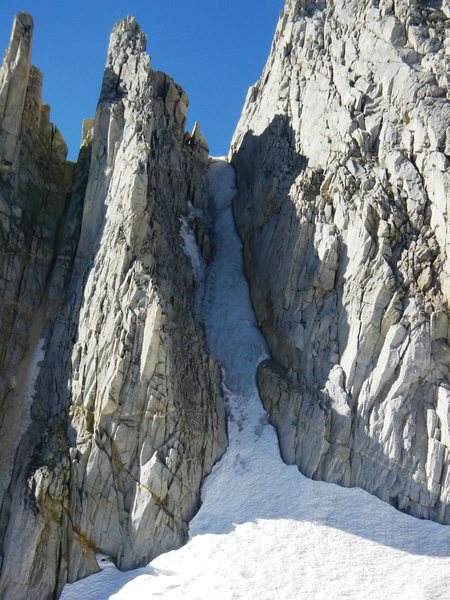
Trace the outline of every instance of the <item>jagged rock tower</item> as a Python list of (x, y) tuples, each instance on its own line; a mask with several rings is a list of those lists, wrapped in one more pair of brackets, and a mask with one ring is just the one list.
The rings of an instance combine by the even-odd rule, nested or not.
[(233, 142), (231, 159), (237, 171), (239, 192), (234, 205), (236, 222), (244, 243), (245, 260), (255, 311), (274, 358), (259, 367), (258, 381), (263, 402), (278, 431), (283, 458), (309, 476), (347, 486), (359, 486), (415, 516), (450, 523), (450, 385), (449, 307), (450, 303), (450, 200), (449, 3), (445, 1), (387, 0), (287, 0), (265, 71), (250, 93)]
[[(66, 148), (57, 129), (48, 122), (49, 108), (41, 105), (42, 75), (29, 63), (33, 20), (24, 12), (17, 17), (0, 77), (0, 284), (2, 292), (1, 318), (0, 425), (1, 447), (0, 598), (49, 598), (57, 595), (65, 581), (73, 581), (98, 569), (94, 554), (99, 551), (111, 555), (121, 569), (144, 564), (157, 555), (186, 541), (188, 522), (198, 507), (201, 481), (227, 446), (218, 367), (206, 350), (202, 326), (195, 312), (195, 284), (190, 260), (183, 252), (180, 223), (191, 202), (196, 214), (205, 213), (208, 201), (204, 176), (208, 161), (208, 148), (198, 126), (192, 136), (184, 132), (188, 99), (181, 88), (163, 73), (152, 71), (144, 37), (133, 17), (118, 23), (112, 34), (96, 119), (85, 123), (81, 153), (76, 166), (65, 161)], [(207, 258), (209, 247), (207, 224), (200, 218), (196, 222), (197, 238)]]

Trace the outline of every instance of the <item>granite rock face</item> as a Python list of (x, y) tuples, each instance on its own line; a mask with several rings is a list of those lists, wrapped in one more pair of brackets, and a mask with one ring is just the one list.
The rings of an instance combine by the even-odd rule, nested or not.
[(63, 288), (68, 279), (81, 221), (81, 213), (77, 196), (72, 196), (72, 186), (75, 179), (75, 165), (66, 161), (67, 150), (59, 130), (49, 122), (50, 107), (41, 104), (42, 75), (31, 63), (31, 42), (33, 23), (29, 14), (21, 13), (15, 19), (9, 47), (0, 72), (0, 346), (0, 498), (9, 485), (18, 439), (29, 423), (29, 414), (38, 362), (43, 354), (42, 337), (60, 303), (59, 287)]
[(251, 88), (232, 144), (231, 159), (236, 169), (239, 193), (234, 202), (235, 218), (244, 244), (245, 262), (256, 314), (273, 356), (259, 367), (258, 381), (263, 401), (277, 430), (284, 460), (297, 464), (305, 475), (347, 486), (359, 486), (415, 516), (450, 524), (450, 388), (449, 384), (450, 248), (450, 115), (449, 86), (450, 10), (448, 2), (331, 0), (325, 1), (288, 0), (280, 20), (268, 62), (260, 81)]
[[(152, 70), (145, 37), (132, 17), (116, 25), (111, 38), (96, 119), (84, 123), (82, 151), (76, 167), (64, 162), (61, 150), (54, 160), (60, 171), (50, 172), (53, 196), (33, 188), (33, 197), (10, 184), (2, 187), (2, 225), (15, 226), (14, 202), (37, 227), (33, 209), (38, 195), (40, 213), (48, 229), (26, 242), (16, 232), (1, 245), (7, 267), (17, 253), (21, 263), (0, 274), (1, 286), (11, 290), (12, 306), (2, 324), (2, 336), (16, 336), (18, 330), (24, 338), (14, 355), (1, 361), (8, 400), (20, 413), (21, 429), (11, 442), (11, 456), (1, 470), (2, 485), (0, 535), (0, 598), (55, 597), (66, 581), (73, 581), (97, 570), (96, 553), (108, 554), (121, 569), (143, 565), (158, 554), (181, 545), (186, 540), (188, 522), (198, 508), (200, 484), (227, 445), (218, 366), (206, 350), (202, 325), (195, 309), (198, 289), (190, 256), (186, 254), (181, 228), (197, 241), (204, 260), (209, 256), (207, 187), (204, 175), (208, 165), (208, 147), (198, 125), (191, 135), (184, 132), (188, 99), (182, 89), (165, 74)], [(32, 22), (28, 15), (19, 15), (2, 73), (0, 98), (4, 116), (0, 150), (8, 177), (13, 177), (15, 157), (33, 131), (22, 118), (17, 93), (9, 100), (8, 89), (27, 89), (21, 78), (34, 72), (29, 60)], [(50, 164), (40, 147), (33, 147), (38, 163)], [(46, 142), (40, 130), (48, 124), (42, 117), (35, 144)], [(19, 363), (20, 377), (7, 369)], [(25, 309), (17, 302), (22, 285)], [(61, 170), (65, 174), (64, 185), (56, 178)], [(22, 264), (30, 283), (18, 271)], [(54, 148), (64, 147), (58, 135)], [(35, 99), (31, 117), (37, 120)], [(26, 169), (36, 168), (28, 157)]]

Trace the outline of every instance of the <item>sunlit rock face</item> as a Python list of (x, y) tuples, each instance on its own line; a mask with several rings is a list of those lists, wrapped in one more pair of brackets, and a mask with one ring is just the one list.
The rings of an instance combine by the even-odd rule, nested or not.
[(450, 194), (449, 17), (449, 2), (335, 0), (331, 2), (288, 0), (281, 16), (268, 62), (261, 79), (251, 88), (232, 144), (231, 159), (236, 169), (239, 193), (234, 202), (235, 218), (244, 244), (245, 262), (255, 310), (273, 357), (259, 367), (258, 382), (263, 401), (278, 432), (282, 455), (287, 462), (296, 463), (305, 475), (347, 486), (359, 486), (415, 516), (450, 523), (449, 410)]
[(0, 77), (0, 186), (2, 319), (1, 395), (1, 447), (0, 598), (50, 598), (59, 593), (63, 584), (98, 570), (95, 553), (104, 552), (122, 569), (143, 565), (156, 555), (185, 543), (189, 520), (198, 508), (201, 481), (227, 446), (218, 366), (206, 350), (202, 325), (195, 310), (196, 287), (191, 260), (185, 253), (181, 227), (197, 240), (204, 260), (209, 258), (206, 171), (208, 164), (207, 143), (197, 126), (191, 136), (184, 131), (188, 97), (167, 75), (152, 70), (145, 37), (132, 17), (118, 23), (112, 34), (96, 119), (84, 123), (82, 148), (77, 166), (65, 162), (65, 146), (57, 130), (48, 124), (48, 109), (40, 105), (41, 76), (30, 62), (32, 18), (23, 12), (17, 19)]

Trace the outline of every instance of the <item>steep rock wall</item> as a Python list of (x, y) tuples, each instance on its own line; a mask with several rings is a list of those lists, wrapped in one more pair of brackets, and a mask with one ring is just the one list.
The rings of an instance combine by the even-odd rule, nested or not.
[(15, 19), (8, 49), (0, 73), (0, 360), (0, 499), (9, 485), (18, 439), (29, 423), (29, 413), (37, 364), (42, 356), (42, 337), (60, 303), (60, 291), (68, 279), (81, 223), (81, 206), (79, 195), (72, 195), (72, 187), (83, 189), (83, 180), (73, 164), (66, 161), (67, 149), (58, 129), (49, 122), (50, 107), (42, 104), (42, 75), (31, 63), (31, 42), (33, 23), (29, 14), (21, 13)]
[(232, 144), (231, 159), (236, 169), (239, 193), (234, 202), (235, 218), (244, 244), (245, 262), (256, 313), (274, 359), (259, 366), (258, 381), (263, 401), (278, 431), (282, 456), (310, 477), (363, 488), (413, 515), (450, 523), (449, 338), (450, 268), (449, 200), (450, 110), (448, 86), (449, 2), (328, 0), (324, 1), (288, 0), (280, 19), (268, 63), (259, 82), (251, 88)]
[[(218, 367), (206, 350), (202, 326), (195, 311), (197, 289), (190, 257), (185, 254), (181, 227), (199, 242), (204, 258), (208, 259), (208, 199), (204, 175), (208, 164), (207, 144), (197, 126), (191, 136), (184, 132), (188, 99), (182, 89), (163, 73), (153, 71), (146, 51), (146, 38), (133, 18), (127, 18), (116, 26), (111, 37), (106, 68), (95, 120), (83, 124), (87, 153), (80, 159), (71, 198), (84, 203), (81, 232), (69, 283), (59, 291), (63, 304), (40, 340), (40, 360), (34, 377), (29, 427), (16, 441), (14, 467), (2, 504), (2, 559), (0, 589), (1, 598), (54, 597), (66, 581), (73, 581), (98, 569), (95, 553), (108, 554), (121, 569), (144, 564), (160, 553), (180, 545), (186, 540), (188, 522), (198, 508), (200, 483), (227, 445)], [(84, 192), (81, 174), (88, 182)]]

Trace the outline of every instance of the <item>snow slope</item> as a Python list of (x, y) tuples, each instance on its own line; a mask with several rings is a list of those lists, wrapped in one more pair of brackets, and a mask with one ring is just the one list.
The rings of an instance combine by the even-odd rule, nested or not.
[(209, 347), (224, 368), (224, 382), (230, 418), (228, 450), (207, 480), (203, 490), (203, 504), (190, 526), (190, 541), (182, 549), (159, 556), (146, 568), (121, 574), (108, 560), (100, 573), (64, 588), (62, 600), (130, 600), (161, 598), (165, 600), (298, 599), (405, 599), (443, 600), (450, 597), (450, 528), (427, 521), (421, 521), (401, 513), (360, 489), (346, 489), (330, 484), (312, 481), (302, 476), (294, 466), (286, 466), (280, 459), (275, 431), (268, 423), (255, 386), (256, 366), (266, 352), (265, 343), (256, 325), (243, 270), (240, 241), (234, 227), (230, 205), (234, 190), (234, 171), (224, 160), (217, 160), (209, 169), (209, 186), (215, 202), (215, 234), (216, 254), (206, 278), (205, 320)]

